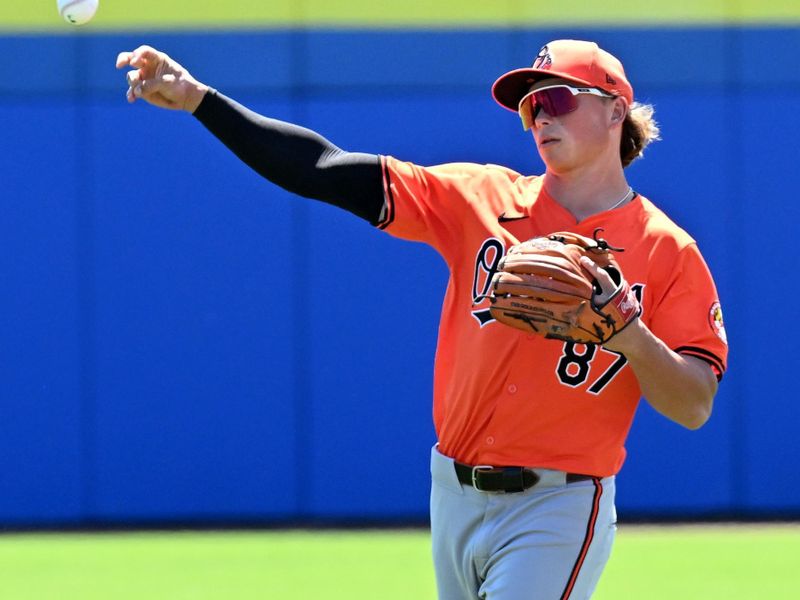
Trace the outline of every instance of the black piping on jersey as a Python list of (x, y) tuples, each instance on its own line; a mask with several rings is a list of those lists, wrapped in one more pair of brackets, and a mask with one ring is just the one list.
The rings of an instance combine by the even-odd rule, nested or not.
[(194, 113), (195, 117), (242, 161), (266, 179), (292, 193), (318, 200), (340, 207), (375, 225), (379, 222), (384, 205), (383, 178), (379, 155), (351, 152), (340, 149), (318, 133), (300, 126), (259, 115), (214, 90), (209, 90)]
[(385, 198), (384, 201), (385, 214), (382, 214), (383, 218), (377, 225), (378, 228), (382, 230), (389, 226), (393, 221), (395, 217), (395, 204), (392, 189), (391, 175), (387, 166), (385, 157), (381, 157), (381, 165), (383, 173), (383, 181)]
[(578, 555), (564, 590), (559, 600), (568, 600), (573, 591), (582, 567), (584, 563), (594, 536), (595, 529), (600, 508), (600, 503), (603, 492), (603, 487), (601, 479), (593, 476), (592, 481), (595, 488), (593, 496), (591, 508), (587, 524), (585, 536)]
[(725, 369), (722, 360), (711, 352), (702, 348), (691, 346), (682, 346), (674, 350), (675, 353), (689, 355), (702, 360), (718, 370), (717, 379), (720, 382)]

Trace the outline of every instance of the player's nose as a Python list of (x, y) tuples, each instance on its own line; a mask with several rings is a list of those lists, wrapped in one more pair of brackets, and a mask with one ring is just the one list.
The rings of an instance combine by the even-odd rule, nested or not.
[(534, 126), (539, 127), (552, 123), (552, 118), (546, 111), (543, 107), (539, 107), (534, 117)]

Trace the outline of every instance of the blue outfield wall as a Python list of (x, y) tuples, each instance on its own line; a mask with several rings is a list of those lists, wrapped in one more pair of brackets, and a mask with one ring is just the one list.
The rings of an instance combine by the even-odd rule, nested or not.
[(0, 431), (0, 522), (9, 526), (173, 521), (268, 522), (308, 519), (423, 519), (427, 515), (432, 373), (439, 310), (447, 279), (445, 263), (429, 248), (392, 239), (338, 209), (293, 197), (251, 173), (191, 117), (124, 102), (124, 75), (113, 68), (116, 53), (146, 42), (167, 51), (203, 80), (260, 112), (313, 127), (344, 148), (393, 155), (425, 165), (460, 160), (504, 164), (527, 173), (542, 171), (533, 144), (512, 115), (494, 105), (488, 89), (499, 73), (529, 63), (541, 44), (556, 37), (593, 38), (623, 59), (640, 100), (655, 103), (664, 138), (628, 171), (632, 185), (661, 205), (697, 239), (717, 279), (733, 353), (710, 423), (698, 432), (683, 431), (642, 404), (630, 437), (628, 461), (618, 479), (620, 515), (800, 514), (800, 482), (791, 476), (800, 457), (795, 430), (799, 412), (792, 391), (797, 337), (783, 303), (799, 294), (784, 256), (794, 256), (800, 182), (795, 141), (800, 135), (800, 74), (790, 60), (800, 47), (797, 29), (695, 28), (687, 29), (420, 31), (317, 31), (1, 37), (0, 47), (0, 111), (4, 199), (1, 312), (5, 314)]

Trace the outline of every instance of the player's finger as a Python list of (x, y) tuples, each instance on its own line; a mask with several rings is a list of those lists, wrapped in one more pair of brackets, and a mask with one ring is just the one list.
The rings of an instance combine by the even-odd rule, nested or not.
[(150, 96), (159, 93), (164, 86), (164, 82), (156, 79), (145, 79), (136, 81), (134, 85), (131, 86), (135, 97), (139, 98), (140, 97), (146, 99)]
[(602, 281), (606, 278), (611, 279), (606, 272), (602, 269), (593, 261), (587, 256), (581, 256), (580, 261), (581, 265), (585, 268), (594, 276)]
[(580, 261), (581, 265), (594, 275), (597, 276), (602, 274), (602, 269), (593, 261), (589, 257), (585, 256), (581, 256)]
[[(157, 78), (149, 78), (144, 75), (141, 70), (131, 70), (126, 75), (126, 80), (129, 87), (134, 88), (149, 82), (149, 85), (153, 85)], [(160, 77), (160, 81), (166, 84), (173, 84), (177, 79), (173, 74), (166, 74)]]
[(120, 52), (116, 60), (116, 68), (118, 69), (123, 68), (129, 65), (133, 53), (128, 51)]
[(138, 70), (129, 71), (126, 75), (127, 85), (132, 88), (139, 84), (141, 79), (141, 75)]
[(162, 57), (161, 53), (149, 46), (141, 46), (133, 51), (129, 64), (133, 67), (139, 68), (157, 63)]
[(613, 280), (607, 271), (601, 268), (587, 256), (581, 256), (580, 261), (581, 265), (591, 273), (598, 282), (602, 290), (607, 293), (613, 291), (616, 287)]

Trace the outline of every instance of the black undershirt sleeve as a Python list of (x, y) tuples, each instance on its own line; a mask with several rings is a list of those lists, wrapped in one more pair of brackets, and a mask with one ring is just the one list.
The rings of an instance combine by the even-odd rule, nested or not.
[(375, 225), (379, 222), (384, 203), (382, 172), (379, 156), (371, 154), (346, 152), (337, 147), (315, 132), (293, 124), (265, 117), (250, 110), (214, 90), (209, 90), (193, 115), (245, 163), (268, 180), (293, 193), (326, 202), (345, 209)]

